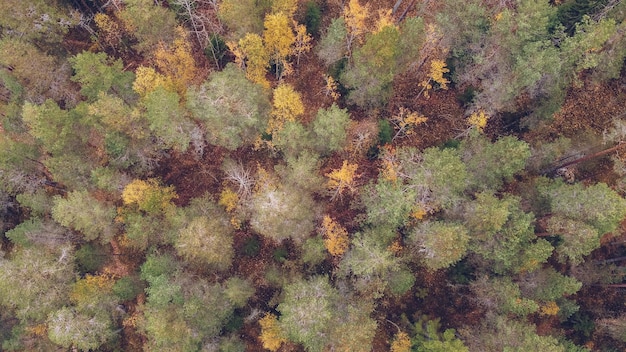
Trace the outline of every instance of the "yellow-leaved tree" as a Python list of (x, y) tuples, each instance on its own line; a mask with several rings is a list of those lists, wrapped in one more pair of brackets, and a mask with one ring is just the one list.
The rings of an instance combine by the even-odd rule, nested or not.
[(139, 66), (135, 72), (136, 76), (135, 80), (133, 83), (133, 90), (137, 93), (142, 97), (144, 97), (151, 92), (155, 90), (159, 87), (169, 89), (173, 88), (173, 84), (171, 80), (151, 67)]
[(259, 323), (261, 327), (261, 333), (259, 337), (261, 341), (264, 348), (273, 351), (277, 351), (283, 343), (287, 341), (282, 331), (281, 330), (276, 316), (270, 313), (269, 313), (259, 320)]
[(421, 82), (422, 90), (420, 91), (420, 95), (423, 93), (427, 97), (429, 97), (429, 92), (433, 87), (431, 83), (434, 82), (438, 83), (440, 88), (446, 90), (447, 88), (447, 84), (450, 83), (443, 75), (449, 72), (449, 70), (446, 66), (446, 63), (442, 60), (434, 59), (436, 60), (431, 60), (429, 72), (427, 80)]
[(325, 175), (329, 178), (327, 186), (332, 193), (331, 199), (335, 199), (337, 196), (341, 196), (346, 190), (348, 190), (353, 193), (356, 189), (356, 181), (359, 176), (356, 172), (359, 164), (350, 164), (344, 159), (341, 169), (336, 169)]
[(266, 88), (270, 86), (265, 76), (267, 67), (269, 66), (270, 55), (263, 42), (263, 40), (257, 33), (247, 33), (244, 37), (239, 40), (238, 43), (232, 42), (228, 42), (227, 45), (235, 56), (235, 63), (246, 72), (246, 77), (253, 82), (261, 85)]
[(410, 352), (412, 344), (411, 345), (411, 340), (408, 335), (407, 333), (400, 331), (394, 336), (393, 342), (392, 340), (390, 351), (393, 352)]
[(480, 110), (478, 111), (473, 113), (467, 118), (467, 122), (470, 127), (471, 128), (475, 128), (477, 131), (482, 132), (486, 126), (489, 119), (489, 116), (485, 114), (484, 110)]
[(159, 185), (158, 181), (154, 179), (143, 180), (135, 179), (125, 187), (122, 193), (122, 199), (124, 204), (128, 206), (136, 205), (139, 209), (150, 213), (154, 213), (162, 211), (166, 211), (173, 207), (172, 200), (178, 197), (172, 185), (166, 187)]
[(367, 19), (369, 16), (369, 7), (366, 5), (361, 5), (358, 0), (350, 0), (343, 10), (343, 17), (345, 21), (348, 32), (347, 42), (348, 46), (348, 51), (351, 52), (351, 47), (354, 40), (361, 41), (363, 37), (367, 32)]
[(347, 250), (349, 246), (349, 239), (347, 230), (342, 226), (330, 218), (327, 214), (323, 219), (321, 231), (323, 235), (324, 239), (324, 244), (329, 253), (334, 256), (340, 256), (344, 254)]
[(294, 121), (302, 115), (304, 114), (304, 105), (300, 95), (290, 84), (281, 84), (276, 88), (274, 89), (273, 96), (271, 116), (268, 126), (267, 132), (272, 134), (282, 129), (285, 122), (290, 121)]
[(297, 24), (294, 20), (293, 23), (296, 33), (295, 36), (295, 40), (293, 45), (292, 54), (296, 56), (296, 63), (299, 65), (301, 55), (310, 51), (312, 47), (311, 42), (312, 38), (307, 32), (306, 26), (301, 24)]
[(167, 45), (162, 42), (159, 45), (155, 53), (155, 65), (172, 83), (173, 87), (181, 96), (185, 96), (186, 89), (197, 75), (198, 71), (195, 61), (192, 55), (191, 45), (188, 40), (185, 30), (180, 26), (176, 28), (176, 38), (171, 45)]
[(290, 65), (286, 60), (287, 56), (292, 53), (292, 46), (296, 38), (290, 24), (291, 22), (288, 16), (284, 12), (279, 12), (274, 14), (268, 14), (265, 18), (264, 24), (263, 41), (266, 49), (270, 56), (270, 58), (276, 67), (275, 72), (276, 77), (280, 79), (284, 73), (288, 73), (292, 70)]

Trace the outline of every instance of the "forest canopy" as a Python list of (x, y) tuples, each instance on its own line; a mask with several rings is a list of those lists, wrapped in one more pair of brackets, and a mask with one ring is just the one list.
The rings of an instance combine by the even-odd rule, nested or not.
[(615, 0), (416, 0), (97, 0), (87, 1), (3, 0), (0, 11), (0, 349), (10, 351), (423, 351), (614, 351), (626, 349), (626, 304), (624, 297), (626, 162), (623, 146), (626, 136), (626, 2)]

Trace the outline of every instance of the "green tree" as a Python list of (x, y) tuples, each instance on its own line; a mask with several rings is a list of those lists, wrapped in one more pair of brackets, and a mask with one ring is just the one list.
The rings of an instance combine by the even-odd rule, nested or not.
[(81, 232), (87, 241), (91, 241), (99, 238), (101, 242), (106, 243), (110, 240), (115, 233), (115, 229), (113, 223), (116, 213), (114, 206), (97, 200), (85, 190), (69, 192), (66, 198), (59, 197), (55, 197), (52, 209), (52, 218), (64, 226)]
[(470, 175), (469, 180), (471, 188), (479, 190), (496, 190), (500, 188), (504, 182), (510, 182), (516, 174), (520, 173), (524, 168), (531, 154), (529, 145), (525, 142), (521, 141), (514, 137), (508, 136), (499, 139), (493, 143), (489, 141), (486, 137), (474, 131), (470, 136), (461, 143), (460, 149), (463, 156), (463, 160)]
[(59, 310), (52, 313), (48, 319), (48, 337), (55, 343), (67, 349), (74, 348), (85, 351), (90, 350), (95, 350), (113, 338), (113, 323), (108, 315), (102, 314), (90, 315), (77, 312), (71, 308), (64, 307)]
[(161, 87), (159, 87), (146, 95), (143, 101), (150, 130), (161, 140), (165, 149), (169, 148), (173, 148), (182, 152), (186, 151), (191, 140), (190, 134), (194, 127), (193, 123), (184, 116), (184, 111), (179, 104), (180, 96), (175, 92), (169, 91)]
[(160, 42), (171, 43), (176, 36), (175, 31), (177, 24), (174, 12), (149, 0), (127, 0), (123, 9), (116, 14), (123, 21), (126, 28), (137, 38), (137, 42), (134, 46), (135, 49), (144, 54), (148, 54), (155, 50)]
[(242, 72), (232, 65), (227, 65), (223, 71), (212, 73), (208, 80), (198, 88), (192, 88), (188, 90), (187, 99), (187, 105), (194, 117), (200, 120), (206, 125), (207, 133), (207, 140), (211, 143), (233, 150), (241, 146), (251, 144), (259, 137), (266, 127), (268, 122), (270, 105), (268, 96), (260, 86), (247, 80)]
[(220, 209), (215, 206), (212, 216), (208, 217), (197, 217), (190, 220), (188, 224), (179, 231), (179, 235), (175, 242), (176, 251), (187, 260), (192, 262), (210, 266), (220, 270), (224, 270), (230, 267), (233, 256), (233, 232), (227, 216), (220, 211)]
[(330, 108), (318, 110), (316, 117), (312, 124), (312, 129), (315, 136), (316, 149), (323, 154), (327, 154), (331, 152), (338, 151), (344, 147), (346, 140), (346, 131), (350, 122), (350, 118), (347, 109), (341, 109), (334, 103)]
[(3, 1), (0, 5), (0, 26), (3, 30), (3, 34), (21, 38), (25, 40), (53, 46), (60, 42), (69, 29), (71, 25), (75, 24), (76, 18), (72, 18), (72, 15), (64, 3), (57, 1), (52, 1), (36, 0), (27, 2), (16, 0)]
[(130, 71), (124, 71), (124, 67), (123, 62), (119, 59), (114, 59), (110, 57), (105, 53), (94, 53), (85, 51), (76, 55), (68, 60), (72, 66), (74, 73), (72, 80), (81, 84), (81, 93), (91, 101), (96, 101), (100, 92), (111, 93), (126, 99), (133, 97), (132, 83), (135, 79), (134, 74)]
[(0, 258), (0, 304), (9, 311), (14, 312), (15, 317), (23, 322), (34, 322), (43, 323), (49, 314), (67, 304), (70, 284), (75, 277), (72, 248), (66, 245), (57, 247), (53, 250), (46, 250), (35, 246), (14, 251), (10, 258)]
[(347, 100), (363, 108), (374, 108), (385, 104), (391, 95), (392, 83), (394, 76), (397, 71), (397, 61), (399, 54), (400, 31), (392, 25), (384, 27), (380, 32), (369, 34), (364, 45), (354, 50), (352, 57), (352, 63), (340, 77), (341, 83), (350, 90)]
[(281, 329), (286, 332), (288, 338), (303, 345), (308, 350), (313, 352), (322, 350), (329, 342), (324, 336), (330, 331), (330, 324), (335, 317), (335, 303), (339, 296), (337, 290), (331, 286), (326, 276), (318, 276), (307, 280), (299, 280), (285, 286), (283, 302), (278, 305), (277, 310), (281, 313), (280, 322)]
[(427, 268), (434, 270), (449, 267), (461, 259), (466, 253), (470, 237), (466, 228), (461, 224), (438, 221), (432, 222), (423, 222), (415, 229), (411, 236), (411, 241), (416, 245), (416, 249), (420, 256), (424, 261)]
[(330, 66), (347, 57), (348, 51), (346, 38), (348, 34), (344, 18), (340, 17), (332, 20), (329, 26), (326, 30), (316, 48), (318, 57), (323, 61), (326, 66)]
[(225, 0), (221, 2), (218, 11), (218, 16), (228, 28), (232, 40), (238, 40), (248, 33), (260, 33), (263, 28), (263, 14), (269, 9), (271, 2), (269, 1), (243, 0)]

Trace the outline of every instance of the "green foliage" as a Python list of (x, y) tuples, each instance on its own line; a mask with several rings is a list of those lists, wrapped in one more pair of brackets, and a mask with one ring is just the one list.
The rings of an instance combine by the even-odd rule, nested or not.
[(177, 267), (175, 258), (169, 255), (165, 255), (149, 254), (144, 262), (141, 267), (141, 278), (144, 280), (149, 281), (156, 277), (163, 276), (161, 275), (168, 276), (173, 274)]
[(367, 222), (375, 227), (397, 228), (406, 222), (413, 207), (416, 196), (415, 190), (396, 183), (379, 178), (375, 184), (370, 184), (365, 187), (361, 194), (363, 204), (366, 208)]
[(130, 32), (137, 38), (137, 42), (133, 47), (142, 54), (147, 54), (156, 49), (160, 42), (171, 43), (175, 37), (175, 29), (177, 24), (174, 12), (149, 0), (126, 0), (124, 8), (117, 13), (127, 28), (130, 28)]
[(260, 33), (263, 28), (263, 14), (270, 8), (271, 1), (243, 0), (223, 0), (219, 7), (218, 16), (230, 30), (232, 39), (239, 39), (247, 33)]
[(626, 201), (604, 183), (600, 183), (587, 187), (579, 183), (571, 185), (566, 184), (561, 181), (555, 181), (546, 186), (541, 186), (540, 193), (549, 200), (551, 214), (558, 215), (573, 220), (581, 221), (588, 224), (597, 230), (600, 235), (615, 231), (626, 214)]
[(54, 205), (52, 209), (52, 216), (54, 220), (65, 226), (81, 232), (87, 241), (91, 241), (100, 238), (101, 242), (105, 243), (109, 241), (114, 234), (113, 220), (116, 215), (115, 209), (112, 205), (104, 203), (94, 198), (86, 191), (74, 191), (69, 193), (65, 199), (58, 196), (54, 198)]
[(43, 220), (39, 218), (31, 218), (31, 219), (24, 221), (5, 233), (5, 235), (12, 243), (20, 246), (29, 247), (33, 245), (41, 245), (53, 248), (65, 245), (69, 242), (70, 238), (68, 231), (50, 220)]
[(0, 305), (5, 309), (13, 312), (20, 321), (27, 322), (43, 322), (50, 313), (66, 304), (69, 291), (69, 285), (75, 276), (74, 270), (72, 249), (66, 245), (54, 251), (47, 251), (36, 247), (24, 248), (13, 252), (11, 258), (0, 258)]
[(485, 136), (477, 133), (473, 133), (461, 143), (460, 149), (463, 156), (463, 160), (470, 175), (469, 180), (472, 188), (480, 190), (496, 190), (500, 188), (504, 182), (508, 182), (512, 180), (514, 176), (523, 170), (527, 161), (531, 154), (529, 145), (525, 142), (519, 140), (514, 137), (508, 136), (501, 138), (492, 144)]
[(302, 248), (303, 253), (302, 256), (302, 260), (305, 264), (312, 265), (317, 265), (326, 259), (327, 253), (324, 243), (323, 239), (318, 236), (309, 238), (303, 243)]
[(38, 189), (31, 193), (21, 193), (16, 195), (16, 199), (20, 204), (20, 206), (27, 207), (29, 210), (31, 216), (38, 217), (42, 217), (45, 215), (50, 214), (52, 205), (51, 198), (44, 189)]
[(190, 133), (194, 126), (193, 123), (185, 118), (183, 109), (179, 105), (179, 98), (178, 93), (166, 90), (162, 87), (159, 87), (147, 94), (143, 102), (146, 109), (146, 116), (148, 120), (150, 129), (158, 138), (162, 140), (165, 148), (173, 148), (182, 152), (186, 151), (191, 140)]
[[(471, 232), (472, 238), (470, 242), (470, 249), (488, 261), (490, 269), (497, 273), (505, 273), (509, 271), (534, 271), (551, 256), (553, 248), (545, 239), (537, 239), (534, 232), (534, 217), (532, 213), (526, 213), (522, 210), (519, 198), (509, 196), (499, 200), (488, 194), (479, 194), (475, 203), (469, 205), (465, 213), (466, 221)], [(491, 220), (485, 223), (480, 222), (480, 218), (491, 218)]]
[(58, 1), (37, 0), (29, 1), (10, 0), (4, 1), (0, 4), (0, 26), (3, 30), (3, 34), (21, 38), (25, 40), (47, 44), (53, 46), (60, 42), (69, 29), (70, 25), (74, 24), (70, 13), (63, 3)]
[(346, 134), (346, 130), (350, 121), (350, 117), (346, 109), (340, 109), (335, 103), (327, 109), (322, 109), (318, 110), (316, 117), (312, 124), (312, 128), (315, 138), (316, 149), (321, 153), (326, 154), (342, 149), (345, 144)]
[(557, 352), (565, 352), (565, 347), (559, 343), (557, 339), (551, 336), (541, 336), (537, 334), (534, 326), (528, 323), (510, 319), (504, 316), (496, 316), (482, 324), (474, 330), (464, 331), (464, 338), (465, 342), (471, 351), (534, 351)]
[(420, 57), (419, 50), (423, 47), (425, 38), (425, 29), (424, 20), (420, 17), (407, 17), (400, 25), (400, 33), (398, 55), (397, 62), (398, 68), (400, 72), (407, 71), (414, 68), (416, 60)]
[(113, 294), (117, 297), (122, 301), (129, 301), (135, 299), (135, 297), (143, 291), (143, 286), (140, 281), (138, 277), (133, 275), (129, 276), (125, 276), (116, 281), (112, 289)]
[(557, 216), (551, 216), (547, 221), (547, 232), (559, 236), (563, 241), (556, 246), (556, 250), (560, 255), (559, 260), (563, 262), (568, 258), (574, 265), (583, 262), (583, 256), (587, 255), (600, 246), (600, 236), (597, 230), (591, 226), (583, 222)]
[(339, 296), (337, 290), (331, 286), (326, 276), (319, 276), (306, 280), (299, 280), (284, 287), (284, 300), (276, 309), (281, 313), (280, 322), (281, 329), (288, 335), (289, 339), (302, 344), (306, 349), (312, 352), (322, 351), (325, 345), (329, 342), (324, 336), (330, 329), (329, 323), (334, 319), (334, 305)]
[(187, 95), (187, 106), (194, 116), (206, 124), (207, 130), (207, 140), (211, 143), (233, 150), (241, 146), (251, 144), (267, 127), (270, 105), (268, 96), (264, 91), (262, 87), (247, 80), (244, 73), (233, 65), (228, 65), (224, 70), (212, 74), (207, 81), (198, 88), (189, 88)]
[(317, 36), (319, 32), (319, 28), (321, 23), (322, 17), (322, 13), (319, 5), (314, 1), (308, 1), (306, 4), (306, 9), (304, 23), (306, 27), (308, 33), (309, 33), (313, 36)]
[(97, 244), (87, 243), (79, 248), (75, 253), (77, 268), (81, 273), (93, 273), (99, 271), (105, 263), (108, 255), (107, 251), (101, 246)]
[(272, 143), (278, 150), (282, 152), (285, 157), (294, 160), (297, 156), (306, 151), (313, 149), (316, 143), (310, 130), (298, 121), (287, 121), (280, 130), (272, 135)]
[(422, 222), (411, 235), (411, 241), (417, 246), (417, 251), (428, 269), (435, 270), (449, 267), (460, 260), (466, 253), (470, 237), (466, 228), (462, 224), (437, 221), (432, 222)]
[(348, 101), (363, 108), (373, 108), (385, 105), (391, 94), (391, 84), (397, 69), (397, 59), (400, 52), (399, 48), (400, 32), (393, 26), (386, 26), (380, 32), (368, 35), (363, 46), (354, 50), (352, 57), (352, 63), (340, 77), (341, 83), (350, 90), (348, 97)]
[(255, 289), (253, 285), (248, 281), (235, 276), (230, 278), (225, 282), (225, 286), (224, 293), (233, 306), (240, 308), (245, 306), (249, 298), (253, 296)]
[(233, 246), (233, 232), (227, 216), (215, 205), (213, 215), (209, 217), (198, 217), (194, 218), (183, 228), (179, 231), (179, 235), (175, 242), (176, 251), (187, 260), (193, 263), (197, 263), (203, 266), (206, 265), (219, 270), (226, 270), (231, 264), (234, 255)]
[(68, 60), (72, 65), (74, 72), (72, 80), (81, 84), (81, 93), (91, 101), (95, 101), (98, 97), (100, 92), (115, 94), (122, 98), (135, 95), (132, 91), (132, 84), (135, 79), (134, 74), (129, 71), (124, 71), (123, 62), (119, 59), (113, 59), (103, 52), (95, 53), (85, 51), (76, 55)]
[(476, 302), (486, 310), (492, 312), (503, 315), (512, 314), (522, 317), (535, 312), (539, 309), (539, 305), (531, 299), (522, 296), (522, 292), (518, 284), (513, 282), (510, 278), (506, 277), (489, 278), (485, 275), (470, 283), (470, 289)]
[(347, 45), (346, 38), (348, 34), (344, 18), (340, 17), (332, 20), (331, 23), (327, 29), (325, 34), (323, 34), (317, 46), (317, 54), (326, 66), (330, 66), (344, 58), (347, 54)]
[(39, 105), (32, 104), (28, 102), (24, 104), (22, 113), (23, 119), (29, 127), (31, 135), (41, 142), (45, 150), (55, 155), (61, 155), (69, 150), (73, 150), (77, 140), (82, 137), (77, 135), (74, 126), (78, 121), (78, 116), (66, 110), (61, 109), (53, 100), (46, 100), (45, 104)]
[(408, 292), (412, 288), (416, 281), (415, 275), (409, 268), (404, 268), (390, 273), (388, 283), (390, 292), (395, 295), (400, 296)]
[(575, 293), (582, 287), (582, 283), (578, 281), (573, 277), (562, 275), (551, 267), (532, 272), (525, 275), (519, 283), (521, 289), (525, 296), (530, 297), (536, 300), (540, 300), (545, 302), (550, 301), (555, 301), (566, 295), (571, 295)]
[(417, 347), (417, 351), (424, 352), (469, 352), (469, 349), (464, 344), (462, 340), (457, 337), (454, 329), (447, 329), (441, 333), (441, 326), (438, 318), (436, 319), (430, 319), (426, 316), (422, 316), (414, 325), (415, 331), (415, 335), (412, 341), (413, 345)]
[(321, 162), (316, 154), (305, 151), (296, 157), (287, 157), (286, 160), (287, 164), (283, 166), (278, 164), (275, 168), (281, 177), (281, 179), (293, 185), (301, 190), (306, 190), (312, 192), (319, 192), (324, 189), (325, 179), (319, 174), (319, 170)]
[(55, 343), (67, 349), (73, 347), (79, 350), (95, 350), (108, 341), (113, 337), (112, 322), (109, 316), (103, 314), (89, 315), (77, 312), (71, 308), (65, 307), (51, 314), (48, 320), (48, 337)]

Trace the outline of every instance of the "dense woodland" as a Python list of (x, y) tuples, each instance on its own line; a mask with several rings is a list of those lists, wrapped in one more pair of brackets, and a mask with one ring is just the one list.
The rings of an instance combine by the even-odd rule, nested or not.
[(626, 2), (615, 0), (101, 0), (1, 0), (0, 9), (0, 339), (3, 351), (442, 351), (623, 351), (626, 347), (626, 236), (626, 150), (622, 147), (626, 134)]

